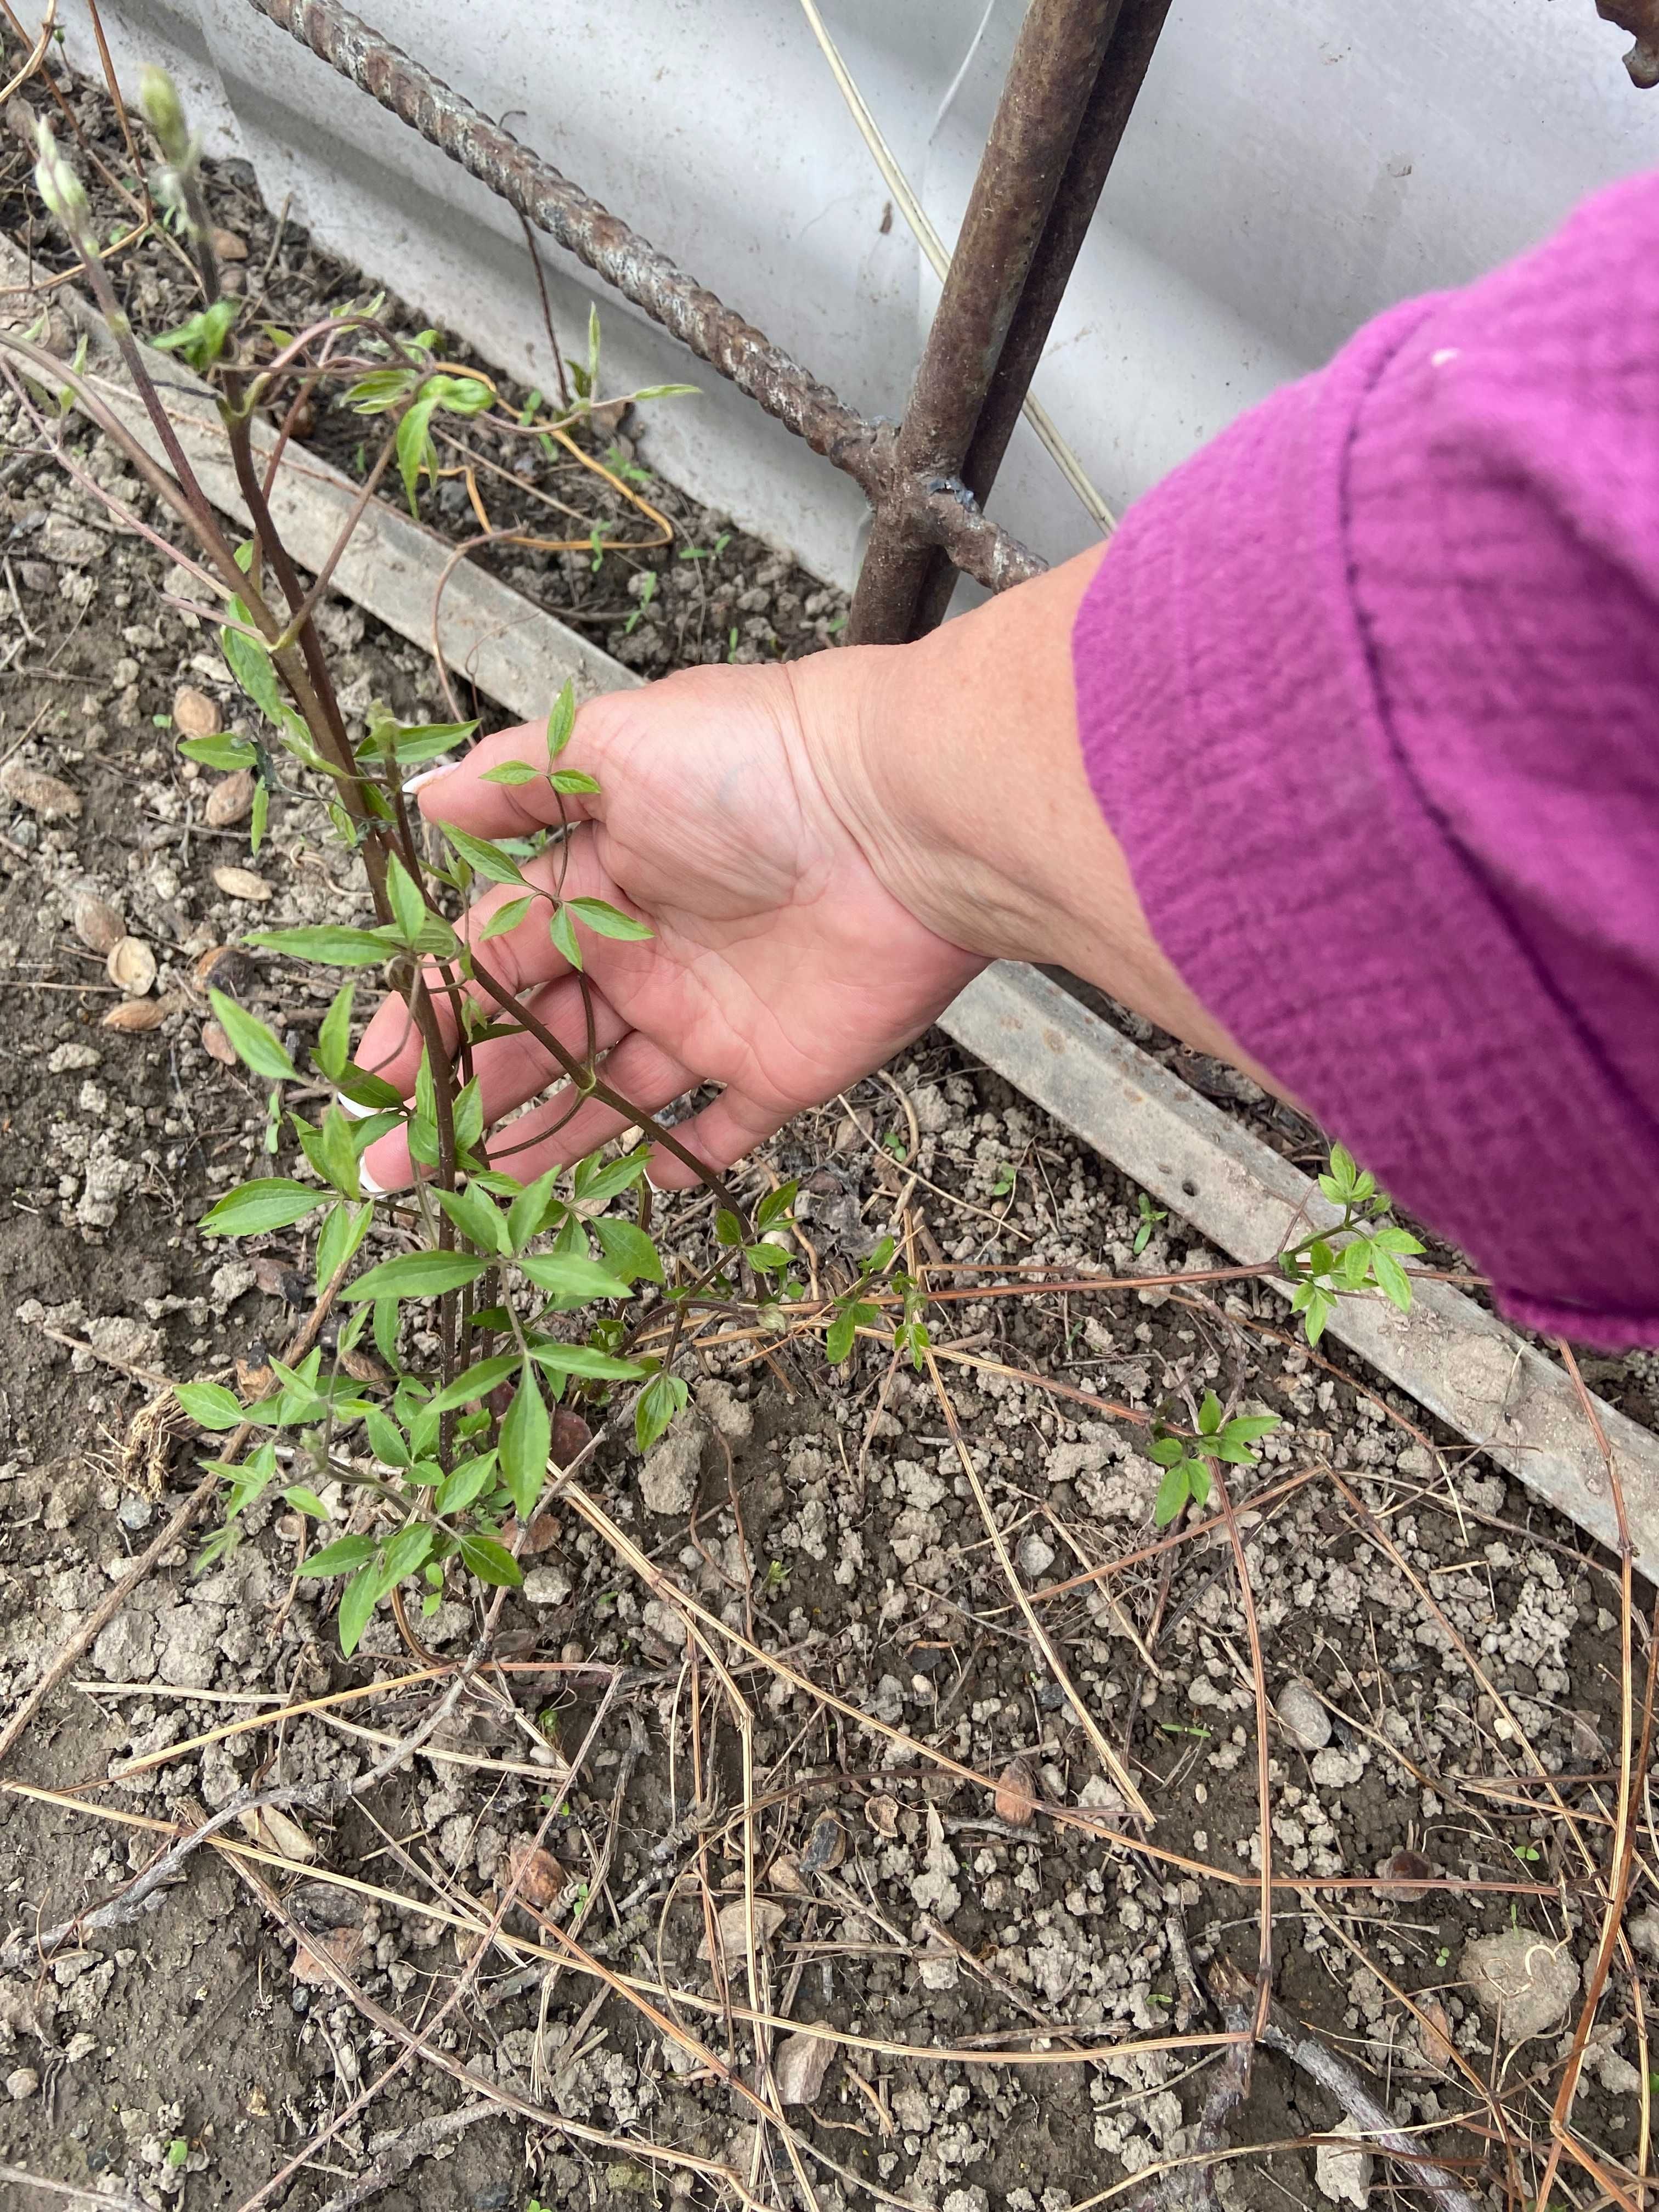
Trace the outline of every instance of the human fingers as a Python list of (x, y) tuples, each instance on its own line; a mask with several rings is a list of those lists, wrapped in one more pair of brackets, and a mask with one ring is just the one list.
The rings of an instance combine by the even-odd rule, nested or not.
[[(476, 951), (495, 981), (515, 997), (568, 973), (566, 961), (550, 939), (546, 921), (551, 908), (538, 899), (516, 927), (486, 941), (484, 928), (501, 909), (523, 897), (526, 884), (550, 890), (564, 875), (563, 888), (573, 896), (612, 889), (594, 860), (589, 836), (583, 834), (563, 852), (543, 854), (527, 866), (522, 884), (491, 884), (457, 924), (459, 933)], [(368, 1024), (356, 1054), (358, 1065), (395, 1085), (405, 1098), (411, 1094), (421, 1057), (422, 1040), (401, 994), (386, 998)], [(453, 1049), (459, 1030), (454, 1008), (435, 961), (422, 963), (447, 1048)], [(474, 981), (461, 987), (475, 1003), (495, 1009), (494, 998)]]
[[(723, 1171), (780, 1129), (789, 1118), (789, 1110), (752, 1097), (730, 1086), (713, 1102), (673, 1131), (681, 1144), (716, 1172)], [(663, 1189), (687, 1188), (700, 1180), (693, 1170), (659, 1144), (654, 1149), (649, 1175), (653, 1184)]]
[(606, 1085), (627, 1099), (635, 1111), (622, 1113), (592, 1097), (571, 1111), (572, 1097), (568, 1086), (501, 1129), (491, 1148), (492, 1164), (525, 1182), (550, 1168), (585, 1158), (637, 1120), (640, 1112), (654, 1115), (693, 1086), (697, 1079), (693, 1072), (649, 1038), (636, 1031), (625, 1037), (606, 1060), (603, 1072)]
[[(488, 1041), (475, 1049), (474, 1066), (480, 1082), (486, 1127), (490, 1127), (548, 1085), (556, 1072), (549, 1054), (535, 1038), (523, 1033), (514, 1037)], [(580, 1057), (586, 1050), (587, 1018), (577, 978), (566, 975), (526, 1000), (526, 1010), (574, 1056)], [(415, 1179), (404, 1132), (399, 1127), (367, 1148), (362, 1164), (367, 1176), (381, 1190), (402, 1189)], [(623, 1019), (599, 994), (592, 994), (595, 1048), (602, 1053), (615, 1046), (626, 1032)]]
[[(592, 768), (581, 757), (586, 748), (576, 734), (556, 759), (549, 754), (546, 719), (495, 732), (475, 745), (460, 762), (422, 773), (406, 785), (428, 821), (447, 823), (473, 835), (491, 837), (517, 835), (558, 823), (587, 818), (593, 796)], [(519, 781), (490, 781), (502, 770), (530, 769), (532, 776)]]

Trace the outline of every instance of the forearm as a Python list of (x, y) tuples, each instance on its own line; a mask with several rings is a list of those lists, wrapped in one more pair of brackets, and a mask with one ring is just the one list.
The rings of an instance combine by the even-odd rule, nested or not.
[(798, 664), (793, 669), (811, 763), (831, 802), (890, 891), (939, 935), (986, 957), (1062, 965), (1198, 1048), (1248, 1067), (1248, 1057), (1188, 988), (1152, 936), (1121, 849), (1085, 772), (1079, 736), (1070, 643), (1079, 607), (1103, 555), (1092, 550), (904, 647), (854, 647)]

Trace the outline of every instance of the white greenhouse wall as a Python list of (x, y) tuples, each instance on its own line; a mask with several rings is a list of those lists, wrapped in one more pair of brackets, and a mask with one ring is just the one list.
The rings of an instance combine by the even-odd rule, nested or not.
[[(1545, 234), (1587, 191), (1659, 161), (1659, 94), (1636, 92), (1620, 64), (1627, 38), (1596, 19), (1591, 0), (1177, 0), (1039, 375), (1037, 391), (1109, 502), (1120, 508), (1255, 398), (1328, 356), (1361, 321), (1403, 295), (1462, 281)], [(898, 415), (937, 289), (884, 189), (793, 0), (367, 0), (374, 25), (535, 148), (868, 413)], [(123, 77), (152, 58), (173, 68), (214, 149), (246, 155), (273, 208), (287, 201), (318, 240), (526, 381), (548, 383), (550, 366), (519, 220), (502, 204), (239, 0), (102, 0)], [(854, 489), (544, 240), (556, 326), (570, 351), (599, 298), (609, 388), (691, 377), (702, 396), (653, 407), (646, 446), (654, 465), (830, 580), (850, 581), (862, 543), (864, 502)], [(824, 0), (830, 29), (941, 234), (953, 237), (1022, 10), (1008, 0)], [(992, 502), (998, 518), (1052, 557), (1087, 543), (1091, 526), (1023, 427)], [(69, 55), (82, 70), (97, 70), (84, 0), (61, 0)]]

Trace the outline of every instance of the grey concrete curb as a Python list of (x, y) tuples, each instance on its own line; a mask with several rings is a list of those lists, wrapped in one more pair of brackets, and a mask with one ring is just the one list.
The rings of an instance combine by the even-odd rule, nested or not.
[[(1238, 1261), (1270, 1259), (1295, 1219), (1322, 1226), (1336, 1217), (1305, 1176), (1042, 974), (1019, 963), (988, 969), (941, 1016), (945, 1030)], [(1444, 1284), (1419, 1283), (1409, 1316), (1375, 1297), (1341, 1300), (1328, 1331), (1597, 1540), (1616, 1547), (1616, 1517), (1606, 1470), (1570, 1377), (1475, 1303)], [(482, 569), (463, 561), (453, 572), (443, 599), (441, 641), (446, 659), (495, 701), (526, 720), (544, 712), (567, 678), (581, 696), (637, 685), (638, 676)], [(446, 539), (383, 503), (372, 505), (335, 577), (335, 586), (402, 637), (430, 648), (432, 592), (452, 550)], [(349, 479), (307, 453), (284, 463), (271, 507), (295, 556), (313, 570), (328, 554), (356, 494)], [(1659, 1581), (1659, 1439), (1597, 1398), (1596, 1409), (1616, 1459), (1637, 1566)], [(177, 402), (172, 417), (187, 455), (216, 506), (246, 523), (208, 389), (170, 356), (149, 356), (159, 381)], [(102, 321), (64, 289), (49, 297), (88, 338), (106, 401), (153, 453), (157, 441), (140, 403), (111, 375), (117, 357)], [(0, 290), (27, 286), (24, 257), (0, 238)], [(40, 301), (0, 301), (0, 318), (26, 327)]]
[[(1234, 1259), (1248, 1264), (1273, 1257), (1294, 1222), (1322, 1228), (1340, 1218), (1306, 1176), (1036, 969), (1006, 963), (985, 971), (943, 1014), (940, 1025), (960, 1046), (991, 1066)], [(1327, 1331), (1594, 1537), (1616, 1549), (1617, 1521), (1606, 1468), (1570, 1376), (1475, 1302), (1445, 1283), (1419, 1282), (1408, 1315), (1374, 1295), (1342, 1299)], [(1615, 1455), (1637, 1566), (1650, 1577), (1659, 1577), (1659, 1439), (1597, 1398), (1596, 1409)], [(1288, 1298), (1290, 1285), (1276, 1276), (1267, 1279)]]

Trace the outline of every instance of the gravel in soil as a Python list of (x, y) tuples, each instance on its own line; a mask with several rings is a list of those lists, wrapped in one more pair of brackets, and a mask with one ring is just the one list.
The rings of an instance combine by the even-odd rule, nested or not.
[[(1504, 2180), (1496, 2100), (1524, 2195), (1597, 1941), (1618, 1765), (1620, 1657), (1616, 1576), (1565, 1525), (1361, 1375), (1285, 1340), (1280, 1306), (1258, 1286), (1156, 1282), (1217, 1261), (1173, 1218), (1135, 1255), (1136, 1191), (997, 1079), (933, 1037), (757, 1155), (748, 1188), (800, 1174), (804, 1238), (833, 1283), (889, 1231), (960, 1291), (977, 1267), (1146, 1277), (1122, 1291), (961, 1297), (933, 1309), (951, 1418), (926, 1378), (867, 1348), (832, 1372), (811, 1343), (713, 1342), (698, 1356), (690, 1416), (641, 1466), (616, 1423), (588, 1478), (595, 1498), (669, 1581), (793, 1676), (709, 1634), (730, 1683), (595, 1528), (561, 1506), (482, 1678), (421, 1754), (325, 1822), (267, 1815), (254, 1842), (284, 1922), (208, 1848), (134, 1917), (36, 1961), (31, 1932), (111, 1900), (169, 1838), (249, 1788), (362, 1777), (436, 1697), (381, 1618), (349, 1663), (282, 1509), (256, 1508), (243, 1548), (204, 1576), (179, 1547), (132, 1595), (12, 1758), (7, 1779), (76, 1796), (0, 1796), (0, 1916), (24, 1963), (0, 1978), (0, 2160), (154, 2205), (238, 2206), (337, 2119), (283, 2200), (311, 2212), (345, 2191), (397, 2133), (492, 2091), (550, 2117), (490, 2111), (384, 2189), (386, 2207), (632, 2206), (675, 2180), (653, 2148), (723, 2166), (762, 2204), (800, 2201), (787, 2149), (719, 2070), (751, 2078), (755, 2039), (725, 2008), (762, 1999), (802, 2164), (823, 2208), (891, 2198), (953, 2212), (1060, 2212), (1121, 2178), (1190, 2156), (1218, 2058), (1188, 1963), (1257, 1961), (1257, 1704), (1248, 1628), (1225, 1530), (1158, 1545), (1146, 1419), (1187, 1419), (1203, 1390), (1280, 1418), (1257, 1470), (1230, 1469), (1264, 1651), (1273, 1871), (1274, 1948), (1278, 1998), (1480, 2189)], [(312, 1256), (295, 1232), (220, 1249), (191, 1225), (222, 1188), (267, 1167), (264, 1095), (215, 1054), (198, 978), (250, 927), (355, 917), (364, 896), (306, 792), (283, 793), (257, 860), (173, 744), (181, 685), (241, 718), (209, 633), (158, 599), (161, 561), (25, 453), (0, 456), (0, 537), (26, 647), (0, 678), (0, 962), (16, 1012), (0, 1075), (9, 1209), (0, 1223), (0, 1694), (12, 1708), (196, 1478), (194, 1441), (134, 1423), (171, 1379), (255, 1370), (305, 1310)], [(1260, 2055), (1215, 2185), (1231, 2207), (1342, 2200), (1360, 2166), (1312, 2147), (1343, 2115), (1305, 2075)], [(1619, 1964), (1598, 2014), (1572, 2125), (1605, 2160), (1634, 2162), (1645, 2063), (1630, 1969)], [(325, 618), (355, 714), (379, 696), (406, 720), (440, 709), (427, 661), (337, 603)], [(328, 995), (291, 965), (231, 949), (213, 975), (303, 1049)], [(125, 998), (81, 934), (93, 898), (155, 957), (150, 989)], [(472, 2088), (422, 2059), (354, 2111), (402, 2048), (383, 2021), (432, 2022), (471, 1966), (476, 1978), (431, 2038)], [(576, 1970), (548, 1971), (556, 1928), (659, 1994), (655, 2021)], [(952, 1418), (1070, 1689), (1038, 1649), (978, 1513)], [(1088, 1831), (1124, 1825), (1091, 1729), (1124, 1759), (1157, 1823), (1130, 1849)], [(480, 1616), (458, 1589), (420, 1632), (441, 1663), (465, 1656)], [(234, 174), (216, 179), (216, 215), (267, 255), (270, 228)], [(1650, 2017), (1659, 1916), (1640, 1895), (1627, 1929)], [(708, 621), (685, 623), (653, 666), (709, 650)], [(842, 2035), (823, 2070), (788, 2024), (823, 2021)], [(519, 1897), (480, 1960), (476, 1938), (515, 1877)], [(691, 1248), (708, 1224), (686, 1200), (665, 1232)], [(142, 509), (118, 459), (92, 447), (90, 465)], [(130, 1006), (164, 1011), (148, 1029), (106, 1024)], [(940, 1756), (1001, 1782), (995, 1794), (957, 1780)], [(721, 2185), (686, 2172), (692, 2203), (720, 2202)]]

